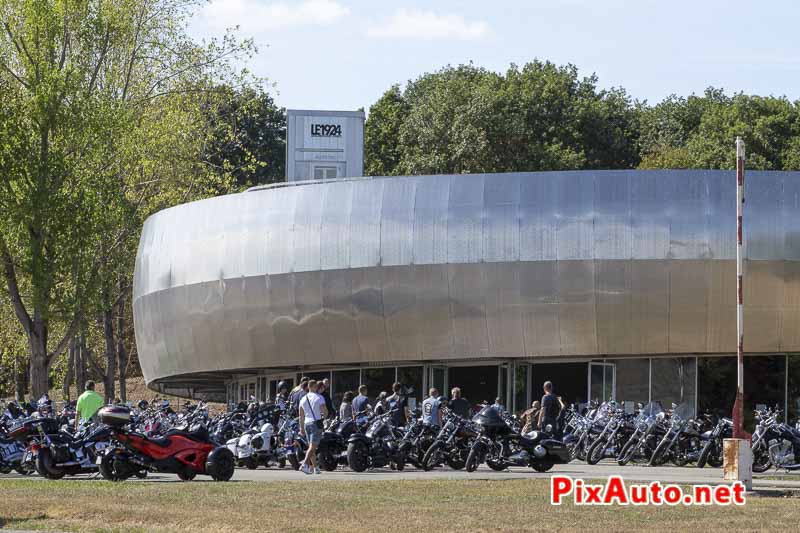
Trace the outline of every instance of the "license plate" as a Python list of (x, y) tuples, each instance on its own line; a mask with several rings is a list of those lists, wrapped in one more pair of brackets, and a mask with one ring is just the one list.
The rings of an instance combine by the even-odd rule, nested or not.
[(102, 456), (98, 456), (95, 461), (95, 464), (100, 465), (102, 461)]

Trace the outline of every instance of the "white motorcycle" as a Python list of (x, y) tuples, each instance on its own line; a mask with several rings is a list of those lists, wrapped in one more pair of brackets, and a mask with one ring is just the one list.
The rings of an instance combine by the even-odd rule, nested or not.
[(234, 455), (238, 466), (243, 466), (249, 469), (255, 469), (262, 465), (268, 468), (272, 462), (276, 462), (279, 468), (284, 468), (286, 463), (286, 457), (284, 448), (276, 445), (274, 434), (274, 426), (270, 423), (264, 423), (259, 429), (253, 428), (247, 430), (238, 437), (227, 441), (226, 446)]

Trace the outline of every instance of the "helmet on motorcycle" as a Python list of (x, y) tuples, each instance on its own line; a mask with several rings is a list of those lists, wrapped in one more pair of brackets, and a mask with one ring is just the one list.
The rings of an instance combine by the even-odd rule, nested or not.
[(46, 392), (37, 402), (37, 408), (42, 414), (49, 413), (52, 409), (52, 401)]

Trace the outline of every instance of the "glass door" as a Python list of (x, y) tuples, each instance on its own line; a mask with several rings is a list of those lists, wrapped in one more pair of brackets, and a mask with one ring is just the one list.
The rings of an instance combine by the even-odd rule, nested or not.
[(430, 366), (429, 368), (427, 388), (423, 392), (422, 397), (426, 398), (428, 394), (428, 390), (433, 387), (437, 388), (440, 394), (446, 395), (448, 390), (448, 368), (445, 366)]
[(590, 401), (595, 401), (599, 403), (607, 401), (614, 400), (616, 369), (615, 363), (590, 363), (588, 377), (588, 397)]

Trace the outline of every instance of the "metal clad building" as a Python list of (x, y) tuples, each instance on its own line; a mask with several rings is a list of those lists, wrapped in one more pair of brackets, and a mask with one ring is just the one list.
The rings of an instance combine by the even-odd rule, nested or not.
[(331, 111), (287, 110), (287, 136), (286, 177), (288, 181), (333, 179), (347, 177), (359, 177), (363, 175), (363, 147), (365, 115), (363, 111)]
[[(596, 171), (385, 177), (274, 186), (177, 206), (153, 215), (145, 223), (137, 256), (134, 286), (134, 317), (139, 358), (148, 386), (169, 392), (235, 400), (252, 393), (267, 398), (278, 378), (296, 379), (299, 373), (332, 377), (335, 395), (368, 381), (372, 392), (396, 379), (415, 383), (416, 390), (460, 385), (475, 402), (495, 394), (518, 409), (537, 396), (543, 379), (553, 379), (567, 400), (596, 399), (686, 401), (701, 406), (727, 378), (727, 355), (736, 354), (735, 289), (735, 179), (733, 171)], [(800, 400), (800, 290), (800, 172), (749, 172), (747, 176), (745, 294), (745, 350), (766, 355), (752, 358), (748, 375), (778, 380), (770, 393), (791, 409), (796, 382), (798, 413)]]

